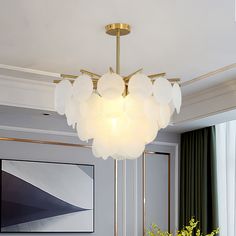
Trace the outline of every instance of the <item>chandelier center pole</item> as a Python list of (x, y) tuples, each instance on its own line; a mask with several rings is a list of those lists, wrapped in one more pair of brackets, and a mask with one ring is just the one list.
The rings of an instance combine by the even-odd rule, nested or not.
[(120, 74), (120, 36), (122, 36), (126, 35), (130, 33), (130, 25), (129, 25), (125, 23), (112, 23), (114, 24), (110, 24), (105, 27), (106, 31), (106, 33), (112, 36), (116, 36), (116, 73), (119, 74)]
[(116, 41), (116, 73), (119, 74), (120, 74), (120, 29), (117, 30)]

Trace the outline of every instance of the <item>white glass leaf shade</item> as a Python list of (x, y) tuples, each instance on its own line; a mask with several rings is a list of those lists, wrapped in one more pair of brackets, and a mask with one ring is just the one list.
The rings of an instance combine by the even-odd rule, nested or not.
[(84, 112), (86, 116), (90, 116), (95, 119), (96, 118), (97, 118), (101, 115), (102, 111), (102, 99), (98, 94), (94, 92), (85, 103), (86, 105), (86, 109), (85, 107), (83, 108), (87, 110)]
[(65, 113), (65, 108), (68, 101), (72, 95), (72, 85), (70, 81), (68, 80), (62, 80), (56, 85), (55, 94), (55, 102), (54, 100), (55, 109), (60, 115), (64, 115)]
[(130, 78), (128, 86), (129, 93), (133, 95), (139, 96), (143, 98), (146, 98), (152, 94), (152, 83), (149, 77), (142, 73), (137, 73)]
[(150, 142), (154, 141), (157, 136), (159, 127), (158, 126), (157, 120), (148, 120), (150, 121), (146, 121), (145, 126), (146, 124), (144, 135), (145, 144), (152, 143)]
[(82, 118), (77, 121), (77, 123), (76, 127), (77, 133), (80, 139), (80, 140), (84, 141), (88, 141), (88, 140), (93, 138), (93, 127), (91, 126), (92, 122), (91, 118), (89, 117), (85, 118)]
[(130, 159), (134, 159), (142, 155), (143, 152), (145, 148), (145, 144), (143, 140), (139, 139), (134, 140), (134, 137), (131, 135), (127, 137), (127, 144), (125, 148), (126, 148), (126, 151), (127, 155)]
[(157, 102), (161, 104), (161, 105), (165, 105), (169, 103), (171, 101), (172, 97), (172, 87), (170, 82), (166, 79), (162, 77), (156, 79), (153, 85), (153, 94)]
[(89, 113), (89, 109), (87, 101), (82, 102), (78, 103), (79, 111), (79, 115), (78, 120), (82, 119), (86, 119), (84, 118), (88, 117)]
[(91, 95), (93, 91), (93, 84), (92, 80), (88, 75), (82, 74), (76, 79), (73, 85), (73, 94), (74, 98), (78, 100), (80, 102), (86, 101)]
[(177, 113), (181, 112), (180, 111), (180, 109), (182, 102), (182, 96), (180, 87), (178, 83), (174, 83), (172, 90), (173, 104), (176, 109)]
[(159, 109), (158, 118), (158, 122), (159, 128), (166, 128), (168, 125), (170, 121), (171, 113), (169, 105), (160, 105)]
[(85, 119), (89, 117), (93, 118), (93, 119), (97, 118), (101, 115), (102, 109), (102, 99), (98, 94), (94, 93), (92, 93), (92, 94), (89, 98), (89, 99), (83, 102), (78, 103), (77, 105), (79, 109), (79, 111), (80, 117)]
[(109, 99), (113, 99), (117, 98), (122, 95), (123, 91), (124, 91), (125, 85), (122, 77), (119, 75), (115, 73), (109, 73), (111, 72), (104, 74), (99, 80), (97, 86), (97, 90), (100, 95), (104, 98)]
[(96, 137), (93, 141), (92, 148), (93, 154), (97, 157), (101, 157), (105, 160), (111, 155), (111, 151), (109, 143), (109, 141), (105, 136), (100, 138), (99, 139), (97, 138)]
[(107, 118), (113, 118), (122, 116), (124, 111), (124, 98), (121, 96), (118, 97), (114, 99), (110, 99), (102, 98), (102, 111), (103, 115)]
[(132, 159), (136, 158), (140, 156), (144, 150), (145, 146), (145, 142), (144, 140), (145, 138), (143, 134), (145, 127), (143, 124), (143, 119), (135, 119), (137, 120), (132, 120), (128, 123), (128, 127), (126, 128), (125, 133), (123, 139), (124, 147), (123, 152), (127, 154), (126, 155)]
[(171, 102), (169, 104), (170, 111), (171, 117), (173, 115), (175, 111), (175, 107), (172, 99)]
[(132, 119), (142, 118), (144, 115), (144, 100), (139, 96), (131, 94), (128, 94), (124, 99), (124, 110), (128, 117)]
[(67, 123), (68, 125), (73, 127), (74, 128), (79, 116), (79, 111), (78, 107), (79, 108), (77, 103), (73, 96), (71, 96), (69, 100), (67, 102), (65, 110), (65, 114), (67, 119)]
[(78, 134), (82, 141), (86, 141), (95, 137), (98, 132), (102, 133), (102, 129), (105, 133), (105, 126), (102, 127), (101, 118), (101, 100), (100, 96), (94, 93), (93, 93), (90, 98), (86, 101), (79, 104), (79, 116), (77, 116), (77, 130)]
[(118, 153), (112, 154), (111, 156), (115, 158), (120, 160), (123, 159), (134, 159), (142, 155), (142, 151), (143, 153), (145, 146), (145, 142), (144, 144), (143, 140), (137, 139), (134, 140), (134, 139), (133, 135), (129, 134), (125, 135), (127, 136), (122, 137), (118, 144)]
[(150, 96), (149, 98), (145, 100), (144, 105), (144, 109), (145, 115), (148, 119), (153, 121), (153, 120), (157, 121), (158, 117), (159, 107), (160, 105), (158, 104), (153, 96)]

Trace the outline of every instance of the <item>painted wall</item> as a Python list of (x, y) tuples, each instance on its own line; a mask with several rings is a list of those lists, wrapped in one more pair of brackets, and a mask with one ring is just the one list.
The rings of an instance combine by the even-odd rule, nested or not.
[[(114, 179), (113, 172), (113, 160), (111, 159), (104, 161), (93, 157), (91, 151), (86, 149), (67, 147), (54, 146), (34, 144), (7, 142), (0, 142), (0, 157), (6, 159), (39, 160), (43, 161), (60, 162), (91, 164), (95, 164), (95, 233), (92, 235), (101, 236), (109, 236), (113, 235), (113, 183)], [(127, 161), (126, 196), (126, 236), (142, 236), (142, 231), (141, 223), (142, 217), (142, 208), (141, 195), (142, 191), (141, 184), (141, 158), (136, 161)], [(149, 150), (168, 151), (172, 153), (171, 164), (171, 180), (172, 184), (171, 189), (171, 228), (174, 229), (175, 225), (175, 212), (176, 208), (175, 199), (175, 150), (174, 146), (155, 145), (149, 145)], [(49, 140), (55, 140), (59, 141), (77, 143), (78, 139), (74, 137), (65, 136), (40, 134), (25, 132), (0, 130), (0, 136), (38, 139)], [(123, 235), (122, 218), (123, 213), (122, 208), (123, 203), (122, 200), (122, 164), (120, 161), (119, 166), (119, 183), (118, 187), (119, 191), (118, 201), (119, 227), (119, 235)], [(179, 135), (168, 133), (160, 133), (158, 137), (158, 142), (164, 142), (179, 143)], [(161, 180), (153, 180), (153, 182), (157, 182)], [(79, 234), (82, 236), (86, 234)], [(152, 194), (151, 192), (147, 194)]]

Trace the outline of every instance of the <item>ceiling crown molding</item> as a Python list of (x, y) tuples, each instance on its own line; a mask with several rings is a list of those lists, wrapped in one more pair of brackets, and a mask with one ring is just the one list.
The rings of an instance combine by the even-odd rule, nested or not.
[(174, 116), (173, 120), (173, 124), (175, 125), (190, 121), (196, 120), (208, 117), (213, 115), (232, 110), (236, 109), (236, 80), (231, 80), (201, 91), (184, 97), (183, 99), (183, 103), (180, 114)]
[(34, 80), (30, 80), (19, 78), (12, 77), (8, 76), (4, 76), (0, 75), (0, 104), (3, 105), (22, 107), (28, 108), (45, 110), (54, 111), (54, 96), (55, 84), (51, 83)]

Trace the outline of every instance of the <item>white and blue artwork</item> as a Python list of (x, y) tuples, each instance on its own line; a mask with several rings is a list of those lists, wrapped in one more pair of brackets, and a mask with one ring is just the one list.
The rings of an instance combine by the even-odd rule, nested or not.
[(7, 160), (1, 160), (1, 232), (78, 232), (89, 233), (94, 231), (94, 165), (89, 165), (68, 164), (39, 162)]

